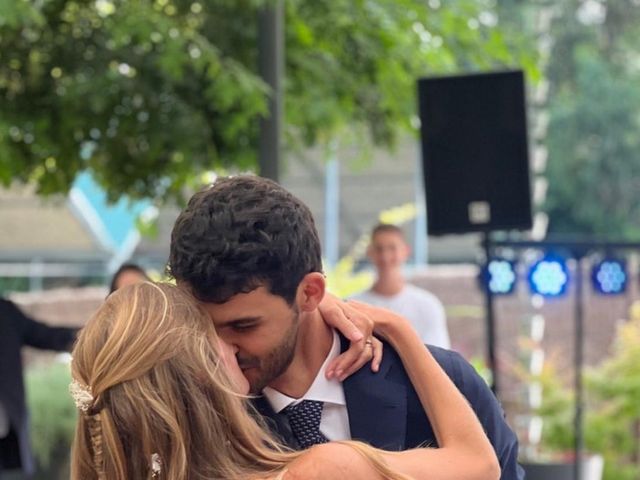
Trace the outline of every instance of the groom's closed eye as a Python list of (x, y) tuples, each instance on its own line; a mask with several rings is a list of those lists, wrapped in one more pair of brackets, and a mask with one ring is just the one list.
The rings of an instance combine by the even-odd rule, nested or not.
[(244, 332), (249, 331), (257, 327), (257, 324), (242, 324), (240, 325), (234, 325), (233, 324), (232, 329), (237, 332)]
[(259, 319), (255, 318), (248, 319), (244, 319), (236, 320), (226, 323), (223, 328), (228, 328), (235, 332), (246, 332), (251, 330), (257, 327), (260, 323)]

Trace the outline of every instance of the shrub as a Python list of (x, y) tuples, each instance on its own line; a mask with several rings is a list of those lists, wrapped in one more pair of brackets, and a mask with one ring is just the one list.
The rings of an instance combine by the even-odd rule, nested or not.
[[(600, 364), (585, 373), (585, 415), (584, 422), (585, 444), (587, 451), (601, 453), (605, 460), (604, 480), (634, 480), (640, 477), (640, 317), (623, 324), (618, 330), (611, 355)], [(573, 423), (573, 394), (560, 378), (559, 374), (552, 364), (548, 364), (540, 380), (543, 387), (543, 404), (537, 413), (544, 421), (541, 448), (542, 452), (548, 454), (570, 452), (573, 447), (574, 436)]]
[(69, 365), (62, 363), (55, 363), (45, 366), (34, 367), (28, 370), (26, 376), (27, 399), (31, 423), (31, 440), (39, 472), (38, 478), (50, 480), (68, 478), (68, 469), (70, 446), (73, 438), (77, 412), (68, 392), (68, 386), (71, 380)]

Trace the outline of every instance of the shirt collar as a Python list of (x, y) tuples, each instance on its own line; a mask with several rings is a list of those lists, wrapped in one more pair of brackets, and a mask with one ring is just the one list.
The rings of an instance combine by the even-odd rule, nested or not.
[(276, 413), (278, 413), (291, 404), (298, 403), (303, 400), (314, 400), (332, 404), (345, 406), (346, 402), (343, 388), (341, 382), (335, 379), (327, 380), (325, 374), (328, 364), (340, 354), (340, 343), (338, 333), (333, 330), (333, 343), (328, 355), (317, 374), (312, 384), (306, 393), (299, 399), (292, 398), (270, 387), (266, 387), (262, 392)]

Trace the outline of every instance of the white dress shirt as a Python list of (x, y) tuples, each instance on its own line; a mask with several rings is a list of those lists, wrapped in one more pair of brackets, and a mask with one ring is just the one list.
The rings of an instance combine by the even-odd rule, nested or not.
[(333, 335), (333, 343), (328, 355), (307, 392), (299, 399), (292, 398), (270, 387), (266, 387), (262, 392), (276, 413), (279, 413), (289, 405), (296, 404), (304, 400), (312, 400), (324, 402), (320, 425), (320, 431), (328, 440), (347, 440), (351, 438), (346, 402), (342, 383), (335, 379), (327, 380), (325, 376), (325, 372), (329, 363), (340, 354), (340, 343), (338, 335), (334, 330)]

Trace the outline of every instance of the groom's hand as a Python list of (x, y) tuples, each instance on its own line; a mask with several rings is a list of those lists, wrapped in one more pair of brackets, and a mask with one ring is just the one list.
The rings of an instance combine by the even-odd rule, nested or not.
[(342, 381), (370, 361), (372, 370), (377, 373), (382, 357), (382, 344), (379, 340), (372, 336), (374, 323), (368, 315), (332, 295), (327, 294), (318, 308), (325, 322), (330, 326), (341, 332), (352, 343), (348, 349), (330, 363), (325, 374), (328, 379), (335, 378)]

